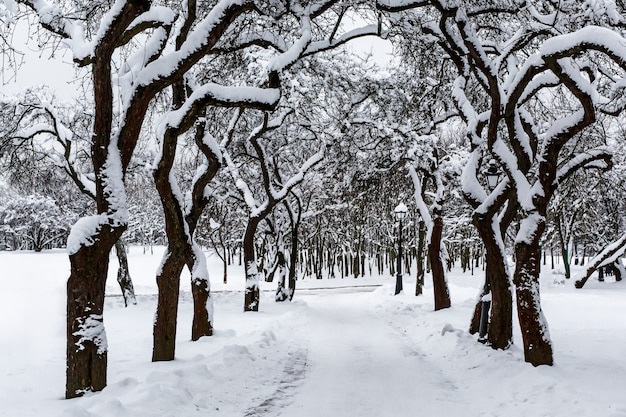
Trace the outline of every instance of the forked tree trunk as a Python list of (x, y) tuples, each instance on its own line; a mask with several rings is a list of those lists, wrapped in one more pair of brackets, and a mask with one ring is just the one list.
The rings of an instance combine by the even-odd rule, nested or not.
[(72, 398), (80, 396), (89, 391), (101, 391), (107, 384), (107, 342), (103, 319), (103, 313), (105, 290), (109, 261), (109, 254), (115, 242), (122, 232), (123, 228), (113, 229), (105, 224), (98, 235), (94, 236), (94, 243), (90, 246), (81, 246), (79, 250), (70, 256), (71, 273), (67, 283), (67, 340), (66, 351), (67, 355), (66, 372), (66, 398)]
[(129, 272), (128, 261), (126, 250), (126, 246), (124, 241), (121, 237), (115, 244), (116, 253), (119, 263), (117, 275), (117, 280), (121, 290), (125, 305), (127, 308), (129, 304), (136, 305), (137, 303), (133, 285)]
[[(512, 301), (511, 284), (506, 264), (506, 256), (502, 252), (497, 238), (498, 228), (493, 217), (482, 218), (475, 215), (474, 223), (484, 244), (486, 255), (485, 280), (490, 284), (491, 300), (488, 339), (490, 345), (496, 349), (507, 349), (512, 343)], [(482, 307), (482, 297), (486, 294), (485, 287), (481, 291), (480, 296), (475, 308), (469, 332), (473, 334), (479, 331), (480, 316)]]
[(440, 216), (436, 216), (433, 220), (433, 228), (430, 241), (428, 247), (429, 258), (432, 272), (434, 296), (434, 307), (435, 311), (451, 307), (451, 302), (445, 274), (445, 267), (442, 259), (441, 258), (441, 249), (443, 226), (443, 218)]
[[(525, 360), (535, 366), (553, 364), (553, 352), (548, 327), (541, 308), (540, 299), (539, 277), (540, 253), (537, 235), (541, 236), (543, 230), (535, 233), (535, 238), (531, 243), (519, 242), (515, 246), (516, 260), (516, 269), (514, 275), (514, 281), (516, 289), (518, 316), (522, 334)], [(542, 230), (544, 225), (538, 226)]]

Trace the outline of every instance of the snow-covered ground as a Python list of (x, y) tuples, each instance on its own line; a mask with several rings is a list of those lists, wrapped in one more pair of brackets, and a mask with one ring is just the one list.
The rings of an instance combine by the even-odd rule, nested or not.
[[(102, 392), (64, 401), (65, 333), (65, 281), (70, 269), (65, 251), (0, 253), (0, 417), (69, 416), (129, 416), (172, 417), (195, 416), (373, 417), (392, 416), (517, 416), (524, 417), (587, 416), (626, 417), (626, 283), (590, 281), (583, 290), (573, 290), (573, 282), (555, 284), (561, 277), (545, 266), (542, 281), (542, 300), (555, 347), (555, 366), (534, 368), (523, 362), (519, 329), (514, 333), (517, 344), (507, 351), (493, 351), (465, 332), (481, 279), (479, 270), (474, 277), (456, 270), (449, 276), (453, 308), (433, 313), (432, 286), (427, 284), (424, 297), (411, 296), (415, 281), (405, 276), (405, 293), (394, 297), (392, 277), (301, 281), (293, 303), (274, 303), (272, 297), (273, 284), (266, 284), (259, 313), (243, 313), (243, 275), (240, 267), (232, 266), (228, 284), (221, 284), (221, 266), (217, 258), (210, 258), (216, 315), (216, 336), (190, 342), (192, 305), (188, 292), (184, 293), (179, 315), (177, 360), (167, 363), (151, 363), (152, 322), (155, 309), (154, 273), (160, 261), (160, 250), (146, 254), (136, 247), (130, 253), (130, 267), (139, 298), (139, 305), (125, 309), (112, 274), (104, 313), (109, 345), (109, 386)], [(381, 285), (376, 287), (342, 288), (356, 285)], [(188, 291), (189, 284), (184, 278), (181, 288)], [(113, 273), (117, 262), (113, 256), (111, 268)], [(310, 289), (331, 286), (335, 289)]]

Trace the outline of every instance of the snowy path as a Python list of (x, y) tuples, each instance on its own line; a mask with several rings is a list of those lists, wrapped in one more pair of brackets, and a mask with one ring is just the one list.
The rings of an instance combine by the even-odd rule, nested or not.
[[(294, 303), (274, 303), (271, 290), (275, 284), (261, 283), (264, 290), (260, 313), (242, 312), (243, 269), (235, 270), (228, 285), (215, 285), (216, 335), (191, 343), (190, 330), (193, 308), (189, 292), (183, 293), (179, 307), (176, 361), (151, 363), (152, 326), (156, 304), (155, 296), (141, 296), (137, 306), (125, 309), (119, 297), (107, 297), (105, 310), (109, 353), (108, 388), (70, 401), (63, 399), (65, 374), (65, 306), (68, 259), (65, 250), (40, 252), (0, 252), (0, 305), (5, 313), (0, 315), (0, 417), (350, 417), (626, 417), (626, 402), (623, 392), (626, 381), (626, 284), (594, 281), (583, 291), (574, 289), (572, 281), (556, 285), (554, 271), (542, 269), (542, 298), (555, 348), (555, 367), (532, 367), (524, 362), (519, 327), (514, 325), (514, 345), (506, 351), (495, 351), (479, 343), (465, 331), (482, 279), (456, 270), (449, 276), (453, 308), (433, 312), (431, 287), (427, 286), (424, 297), (392, 296), (393, 282), (389, 277), (353, 280), (301, 280)], [(155, 294), (154, 272), (161, 261), (161, 248), (153, 255), (143, 254), (142, 248), (133, 247), (129, 259), (139, 294)], [(312, 287), (384, 284), (378, 288), (338, 288), (326, 291)], [(111, 268), (110, 294), (117, 294), (115, 268)], [(214, 262), (212, 276), (221, 276), (221, 262)]]
[(459, 393), (454, 382), (445, 377), (443, 372), (427, 360), (417, 347), (410, 347), (407, 339), (390, 327), (388, 323), (371, 313), (361, 293), (339, 298), (335, 295), (305, 299), (311, 309), (309, 322), (304, 324), (308, 348), (307, 368), (303, 383), (293, 391), (289, 405), (281, 409), (267, 410), (256, 415), (292, 417), (314, 416), (360, 416), (391, 416), (398, 417), (420, 415), (480, 415), (471, 411), (471, 402)]

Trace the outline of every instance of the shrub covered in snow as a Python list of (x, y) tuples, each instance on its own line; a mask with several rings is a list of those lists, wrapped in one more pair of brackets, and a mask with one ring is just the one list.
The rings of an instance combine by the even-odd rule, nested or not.
[(0, 248), (9, 250), (26, 249), (31, 249), (38, 252), (46, 248), (64, 246), (72, 222), (75, 216), (71, 213), (62, 211), (52, 198), (35, 194), (36, 195), (14, 197), (0, 207), (0, 230), (3, 237), (0, 241)]

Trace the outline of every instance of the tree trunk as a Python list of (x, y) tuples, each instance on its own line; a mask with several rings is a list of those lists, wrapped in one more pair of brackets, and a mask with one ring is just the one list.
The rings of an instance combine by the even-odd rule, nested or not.
[(436, 216), (433, 220), (433, 228), (430, 241), (428, 247), (429, 258), (431, 266), (433, 282), (434, 298), (435, 311), (446, 308), (450, 308), (451, 304), (445, 273), (445, 269), (443, 261), (441, 258), (441, 249), (443, 226), (443, 218), (440, 216)]
[(476, 302), (475, 306), (470, 323), (469, 330), (469, 334), (475, 334), (479, 332), (480, 328), (480, 323), (482, 310), (483, 306), (482, 302), (483, 298), (487, 293), (488, 287), (486, 280), (484, 284), (481, 288), (478, 296)]
[(158, 287), (158, 297), (157, 310), (153, 328), (153, 348), (152, 361), (166, 361), (173, 360), (175, 355), (175, 345), (179, 296), (180, 278), (181, 273), (186, 263), (184, 255), (178, 251), (171, 251), (168, 246), (163, 256), (163, 259), (160, 270), (156, 278)]
[(423, 293), (423, 289), (425, 273), (424, 260), (424, 250), (426, 235), (426, 230), (424, 222), (420, 220), (419, 224), (417, 253), (416, 259), (417, 267), (416, 285), (415, 294), (417, 297)]
[(228, 276), (227, 272), (228, 266), (230, 263), (230, 250), (228, 254), (225, 246), (223, 246), (223, 283), (227, 285), (227, 280)]
[(562, 246), (561, 249), (561, 253), (564, 265), (564, 268), (565, 278), (568, 279), (570, 278), (570, 266), (569, 251), (567, 246)]
[(289, 274), (288, 278), (289, 294), (289, 301), (292, 301), (295, 293), (296, 287), (297, 270), (298, 250), (299, 245), (298, 238), (298, 234), (299, 230), (296, 224), (292, 229), (291, 238), (292, 246), (290, 255)]
[(109, 254), (115, 242), (122, 232), (123, 228), (114, 229), (105, 224), (94, 238), (94, 243), (90, 246), (81, 246), (79, 250), (70, 256), (71, 273), (67, 283), (67, 339), (66, 352), (67, 356), (66, 371), (66, 398), (72, 398), (80, 396), (89, 391), (100, 391), (106, 386), (107, 378), (107, 343), (106, 334), (103, 322), (103, 314), (105, 290), (109, 261)]
[(560, 218), (557, 217), (556, 224), (558, 240), (560, 248), (561, 255), (564, 263), (565, 276), (566, 280), (570, 278), (570, 266), (569, 251), (568, 242), (566, 242), (566, 237), (563, 233), (562, 227), (561, 223)]
[(542, 311), (540, 301), (539, 272), (540, 254), (538, 241), (546, 225), (540, 224), (532, 242), (518, 242), (515, 247), (516, 259), (516, 267), (514, 278), (516, 289), (518, 317), (522, 333), (525, 361), (535, 366), (553, 364), (553, 358), (552, 345), (549, 334), (548, 326)]
[(625, 269), (623, 265), (619, 259), (617, 259), (612, 265), (613, 270), (615, 277), (615, 281), (618, 282), (622, 281), (624, 275)]
[(275, 296), (275, 301), (282, 302), (289, 299), (289, 290), (286, 286), (286, 277), (287, 273), (286, 260), (283, 252), (279, 251), (277, 254), (277, 267), (278, 271), (277, 290)]
[(245, 269), (245, 275), (246, 279), (245, 286), (244, 307), (244, 311), (258, 311), (260, 298), (259, 275), (256, 263), (254, 240), (257, 227), (261, 219), (258, 217), (251, 217), (248, 221), (243, 240), (243, 253)]
[(490, 345), (495, 349), (507, 349), (512, 343), (512, 301), (511, 284), (506, 263), (506, 256), (501, 250), (502, 241), (498, 237), (500, 226), (495, 216), (483, 217), (475, 215), (474, 222), (485, 248), (486, 254), (485, 285), (481, 291), (480, 296), (475, 308), (470, 328), (472, 334), (478, 332), (481, 311), (483, 306), (482, 298), (489, 290), (491, 294), (491, 300), (488, 339)]
[[(213, 300), (211, 299), (209, 279), (205, 256), (200, 247), (194, 243), (192, 248), (193, 254), (190, 259), (194, 260), (188, 264), (191, 275), (191, 285), (194, 308), (192, 324), (192, 341), (196, 341), (205, 336), (211, 336), (213, 333)], [(190, 224), (191, 230), (195, 229), (195, 223), (192, 228)]]
[(126, 307), (130, 304), (137, 305), (133, 284), (130, 276), (125, 242), (121, 237), (115, 244), (116, 253), (119, 263), (117, 275), (117, 280), (121, 290)]

